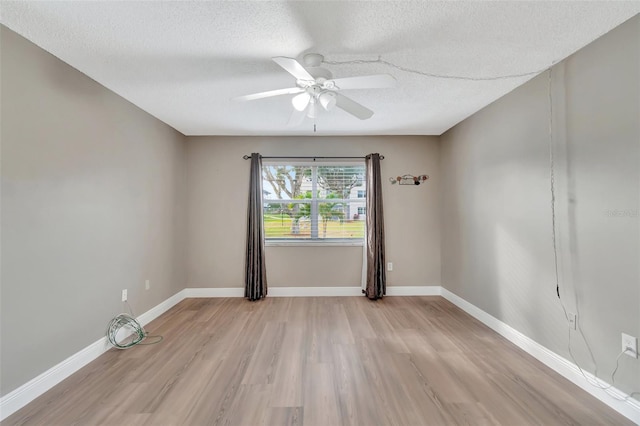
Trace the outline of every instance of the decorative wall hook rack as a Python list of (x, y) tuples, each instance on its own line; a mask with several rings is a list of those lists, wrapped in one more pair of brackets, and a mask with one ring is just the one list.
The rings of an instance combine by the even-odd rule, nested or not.
[(429, 179), (429, 176), (427, 174), (415, 176), (407, 174), (406, 175), (388, 178), (391, 184), (408, 185), (419, 185)]

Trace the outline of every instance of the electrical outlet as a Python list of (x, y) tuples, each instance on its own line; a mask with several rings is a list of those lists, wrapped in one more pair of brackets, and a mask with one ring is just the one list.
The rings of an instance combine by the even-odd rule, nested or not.
[(388, 262), (387, 265), (387, 271), (393, 271), (393, 264), (392, 262)]
[(634, 358), (638, 358), (638, 353), (637, 338), (633, 336), (628, 335), (622, 332), (622, 349), (626, 355)]
[(145, 290), (149, 290), (150, 288), (150, 280), (147, 279), (145, 282)]
[(576, 325), (577, 317), (575, 313), (568, 312), (567, 315), (570, 329), (576, 330)]
[(127, 300), (127, 289), (123, 289), (122, 292), (122, 302), (126, 302)]

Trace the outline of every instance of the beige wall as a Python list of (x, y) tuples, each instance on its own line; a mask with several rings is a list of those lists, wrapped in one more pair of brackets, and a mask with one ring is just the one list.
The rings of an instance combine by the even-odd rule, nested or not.
[[(578, 313), (578, 321), (595, 356), (599, 376), (607, 381), (621, 350), (621, 332), (640, 337), (640, 240), (639, 236), (640, 178), (640, 18), (636, 17), (575, 54), (553, 69), (552, 99), (557, 191), (558, 237), (562, 295), (568, 310)], [(549, 80), (546, 72), (448, 131), (441, 139), (443, 286), (557, 353), (568, 358), (568, 327), (560, 304), (556, 296), (552, 244), (549, 148)], [(627, 392), (640, 391), (640, 361), (623, 355), (615, 384)], [(571, 344), (578, 363), (589, 371), (595, 371), (579, 335), (571, 332)]]
[[(440, 237), (437, 199), (440, 181), (438, 166), (438, 141), (436, 137), (189, 137), (187, 146), (188, 172), (188, 287), (244, 287), (244, 244), (249, 162), (242, 159), (243, 155), (258, 152), (266, 156), (291, 155), (314, 156), (362, 156), (375, 151), (385, 155), (382, 165), (387, 251), (387, 260), (394, 263), (394, 270), (388, 273), (388, 286), (440, 285)], [(273, 287), (306, 286), (360, 286), (362, 247), (266, 247), (269, 285)], [(431, 177), (426, 184), (418, 186), (392, 186), (387, 178), (398, 175), (427, 173)]]
[[(6, 394), (104, 336), (109, 320), (122, 311), (121, 289), (128, 288), (130, 304), (139, 315), (184, 288), (185, 182), (185, 137), (6, 28), (1, 27), (1, 48), (2, 248), (1, 271), (1, 394)], [(151, 279), (151, 290), (144, 291), (144, 279)]]

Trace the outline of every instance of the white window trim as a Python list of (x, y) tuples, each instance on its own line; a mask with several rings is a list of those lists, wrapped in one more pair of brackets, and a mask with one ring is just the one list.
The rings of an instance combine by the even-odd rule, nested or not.
[(265, 247), (276, 247), (299, 246), (314, 246), (337, 247), (360, 246), (364, 246), (364, 238), (358, 239), (345, 239), (347, 240), (339, 239), (295, 239), (265, 239)]

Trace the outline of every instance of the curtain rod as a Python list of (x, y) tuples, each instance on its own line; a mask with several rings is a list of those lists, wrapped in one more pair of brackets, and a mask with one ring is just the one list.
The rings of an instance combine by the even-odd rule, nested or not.
[[(360, 157), (354, 156), (346, 156), (348, 157), (342, 156), (260, 156), (260, 158), (265, 159), (311, 159), (315, 161), (317, 159), (365, 159), (369, 156)], [(245, 155), (241, 158), (247, 160), (251, 158), (249, 155)], [(380, 159), (384, 161), (384, 156), (380, 154)]]

